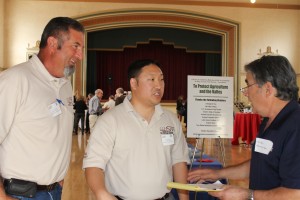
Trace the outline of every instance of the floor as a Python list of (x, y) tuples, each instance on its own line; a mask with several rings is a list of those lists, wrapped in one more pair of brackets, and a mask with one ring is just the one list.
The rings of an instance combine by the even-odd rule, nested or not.
[[(86, 146), (89, 135), (84, 134), (84, 135), (78, 134), (80, 135), (73, 135), (71, 161), (70, 168), (66, 177), (63, 191), (62, 200), (95, 200), (94, 196), (88, 187), (85, 180), (84, 173), (82, 169), (82, 161)], [(221, 141), (224, 145), (225, 153), (225, 162), (226, 166), (232, 165), (241, 162), (250, 158), (251, 152), (251, 148), (243, 146), (231, 145), (230, 139), (222, 139)], [(220, 149), (220, 142), (218, 139), (204, 139), (204, 153), (216, 158), (222, 163), (223, 158)], [(248, 180), (229, 180), (229, 184), (238, 185), (244, 187), (248, 187)], [(188, 142), (195, 145), (197, 141), (194, 139), (187, 139)], [(200, 145), (200, 149), (202, 149), (202, 140), (199, 140), (198, 144)]]

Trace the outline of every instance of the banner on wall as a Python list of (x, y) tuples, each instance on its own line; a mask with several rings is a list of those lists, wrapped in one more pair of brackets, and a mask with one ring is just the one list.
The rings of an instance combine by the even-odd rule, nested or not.
[(224, 77), (202, 76), (188, 76), (188, 92), (187, 127), (187, 138), (233, 138), (233, 77)]

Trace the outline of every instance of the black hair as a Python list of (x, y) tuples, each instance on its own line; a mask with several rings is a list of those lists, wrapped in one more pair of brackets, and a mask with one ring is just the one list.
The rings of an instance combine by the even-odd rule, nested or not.
[(137, 60), (130, 65), (128, 69), (128, 80), (129, 82), (131, 78), (137, 78), (141, 72), (143, 67), (147, 66), (152, 64), (157, 66), (160, 67), (160, 64), (156, 61), (149, 59), (140, 59), (142, 60)]
[(58, 48), (60, 49), (64, 41), (63, 38), (63, 34), (67, 35), (68, 36), (70, 28), (80, 32), (84, 33), (84, 28), (79, 22), (74, 19), (67, 17), (56, 17), (52, 19), (51, 19), (45, 27), (41, 37), (40, 48), (41, 49), (47, 46), (47, 39), (51, 36), (52, 36), (58, 39)]

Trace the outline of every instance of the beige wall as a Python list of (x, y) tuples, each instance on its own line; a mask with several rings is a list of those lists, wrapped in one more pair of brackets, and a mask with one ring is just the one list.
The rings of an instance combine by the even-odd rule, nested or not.
[[(249, 8), (242, 8), (199, 6), (188, 6), (144, 4), (96, 3), (98, 2), (85, 2), (87, 3), (73, 2), (45, 1), (30, 0), (11, 0), (6, 2), (6, 15), (4, 16), (5, 24), (4, 34), (0, 24), (0, 36), (3, 34), (6, 42), (4, 49), (0, 49), (0, 66), (1, 64), (1, 57), (5, 56), (3, 67), (9, 67), (26, 60), (26, 49), (29, 43), (29, 47), (35, 46), (35, 42), (40, 39), (41, 33), (46, 23), (54, 16), (69, 16), (73, 17), (80, 16), (84, 16), (89, 14), (110, 11), (117, 9), (130, 9), (134, 8), (141, 9), (145, 9), (152, 8), (182, 10), (186, 12), (190, 12), (213, 16), (230, 20), (235, 21), (240, 23), (240, 47), (239, 51), (240, 59), (238, 67), (243, 71), (243, 66), (257, 57), (259, 49), (265, 51), (267, 46), (271, 46), (273, 51), (278, 50), (280, 54), (286, 56), (291, 62), (297, 73), (300, 73), (300, 10), (261, 9)], [(0, 8), (3, 9), (3, 3), (1, 3)]]
[(3, 51), (4, 47), (4, 39), (3, 41), (4, 33), (4, 0), (0, 0), (0, 72), (3, 67), (4, 65)]

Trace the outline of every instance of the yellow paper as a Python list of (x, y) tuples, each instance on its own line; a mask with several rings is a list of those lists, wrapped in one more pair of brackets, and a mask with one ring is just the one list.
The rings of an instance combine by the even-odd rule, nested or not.
[(210, 184), (185, 184), (173, 182), (169, 182), (167, 185), (168, 188), (172, 188), (186, 190), (190, 191), (203, 192), (207, 192), (218, 191), (222, 190), (223, 184), (216, 183)]

